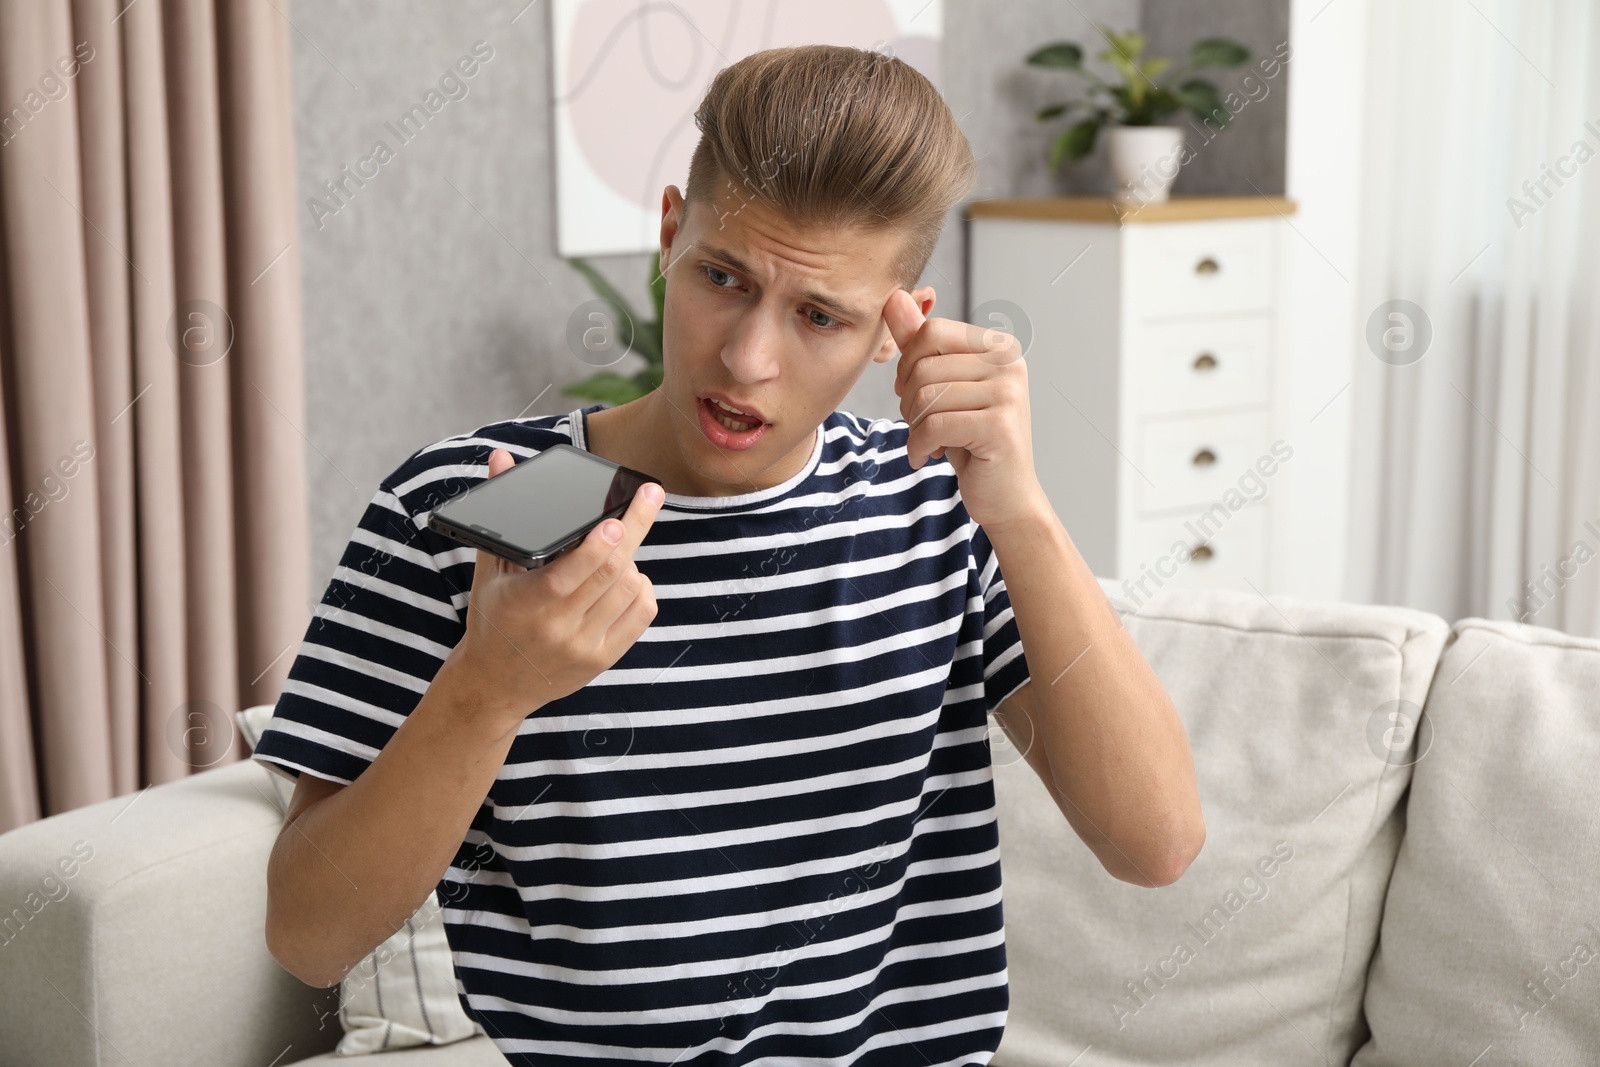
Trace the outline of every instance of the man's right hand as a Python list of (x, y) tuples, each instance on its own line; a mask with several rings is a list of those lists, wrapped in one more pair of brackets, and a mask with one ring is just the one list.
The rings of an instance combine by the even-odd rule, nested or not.
[[(648, 482), (639, 489), (623, 516), (602, 521), (577, 545), (546, 566), (530, 570), (481, 549), (477, 551), (465, 633), (447, 660), (498, 726), (511, 731), (532, 711), (582, 688), (617, 661), (647, 628), (658, 612), (651, 581), (637, 569), (632, 556), (655, 521), (663, 500), (660, 485)], [(494, 449), (488, 458), (491, 478), (515, 465), (508, 450)], [(604, 539), (609, 529), (621, 535), (617, 544)]]

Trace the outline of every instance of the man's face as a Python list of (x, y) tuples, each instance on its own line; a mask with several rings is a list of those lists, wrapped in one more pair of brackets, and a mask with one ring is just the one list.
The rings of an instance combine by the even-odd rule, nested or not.
[[(899, 285), (889, 272), (902, 238), (897, 232), (797, 230), (757, 199), (744, 200), (724, 183), (715, 205), (697, 204), (684, 220), (686, 204), (675, 185), (664, 191), (661, 268), (667, 272), (662, 393), (685, 470), (679, 472), (685, 483), (698, 485), (695, 495), (737, 495), (780, 484), (797, 473), (810, 457), (818, 429), (872, 362), (887, 362), (898, 354), (883, 317), (884, 304)], [(763, 423), (753, 436), (713, 426), (707, 394), (716, 394)], [(912, 293), (925, 315), (933, 306), (934, 290), (927, 288)]]

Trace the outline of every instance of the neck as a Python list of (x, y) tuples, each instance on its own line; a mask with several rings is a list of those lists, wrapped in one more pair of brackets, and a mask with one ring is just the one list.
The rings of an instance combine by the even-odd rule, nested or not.
[[(811, 455), (820, 426), (788, 455), (769, 462), (764, 469), (757, 466), (759, 460), (742, 453), (718, 453), (705, 444), (698, 421), (699, 411), (678, 412), (659, 388), (628, 403), (589, 414), (587, 448), (596, 455), (657, 477), (669, 492), (679, 495), (705, 497), (740, 495), (777, 485), (793, 476)], [(683, 456), (691, 448), (695, 455), (708, 456), (711, 469), (703, 471), (690, 466)]]

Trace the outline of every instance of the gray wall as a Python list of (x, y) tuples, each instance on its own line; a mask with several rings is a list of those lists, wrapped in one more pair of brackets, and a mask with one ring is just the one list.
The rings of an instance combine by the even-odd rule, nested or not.
[(1287, 87), (1293, 66), (1292, 57), (1265, 70), (1277, 72), (1270, 78), (1263, 76), (1262, 59), (1277, 59), (1289, 35), (1289, 10), (1287, 0), (1233, 0), (1204, 4), (1204, 21), (1197, 20), (1194, 0), (1143, 0), (1141, 24), (1147, 35), (1147, 52), (1183, 61), (1195, 40), (1210, 37), (1229, 37), (1247, 46), (1253, 54), (1252, 62), (1235, 69), (1211, 69), (1201, 72), (1224, 97), (1233, 96), (1230, 112), (1237, 111), (1226, 128), (1209, 136), (1191, 116), (1183, 116), (1188, 147), (1194, 154), (1181, 170), (1173, 188), (1175, 194), (1282, 195), (1285, 187), (1285, 142), (1287, 111)]
[[(497, 419), (568, 411), (583, 404), (560, 390), (592, 371), (568, 353), (563, 340), (568, 312), (594, 294), (556, 254), (550, 129), (549, 4), (522, 0), (321, 1), (292, 7), (297, 165), (301, 189), (301, 258), (304, 276), (312, 552), (307, 598), (319, 597), (362, 510), (382, 477), (423, 444)], [(976, 198), (1097, 193), (1108, 188), (1103, 152), (1061, 176), (1048, 173), (1046, 154), (1059, 124), (1036, 123), (1033, 111), (1059, 98), (1071, 79), (1024, 66), (1023, 57), (1044, 42), (1072, 38), (1097, 52), (1091, 20), (1125, 28), (1148, 22), (1156, 54), (1186, 49), (1192, 37), (1232, 33), (1265, 55), (1287, 31), (1287, 0), (1230, 0), (1206, 5), (1207, 25), (1192, 31), (1189, 7), (1174, 0), (1009, 0), (946, 0), (943, 90), (981, 162)], [(1179, 178), (1175, 191), (1250, 193), (1245, 174), (1265, 192), (1281, 192), (1283, 180), (1283, 78)], [(495, 54), (467, 81), (468, 95), (450, 102), (403, 148), (387, 129), (480, 39), (492, 45)], [(964, 316), (963, 234), (955, 211), (922, 283), (938, 291), (935, 315)], [(353, 169), (380, 137), (398, 151), (336, 212), (319, 218), (305, 203)], [(871, 417), (899, 417), (891, 364), (872, 366), (842, 407)], [(596, 266), (642, 307), (653, 255), (594, 257)]]

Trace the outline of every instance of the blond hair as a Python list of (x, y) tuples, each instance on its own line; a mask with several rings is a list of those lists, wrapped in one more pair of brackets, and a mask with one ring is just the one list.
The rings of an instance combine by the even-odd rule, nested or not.
[(895, 56), (852, 47), (812, 44), (758, 51), (718, 71), (694, 116), (701, 135), (690, 164), (685, 194), (686, 208), (698, 203), (713, 211), (716, 192), (726, 184), (742, 202), (758, 202), (797, 227), (896, 233), (903, 239), (891, 274), (905, 289), (914, 286), (931, 257), (949, 210), (969, 193), (976, 180), (976, 163), (970, 146), (941, 95), (925, 76)]

